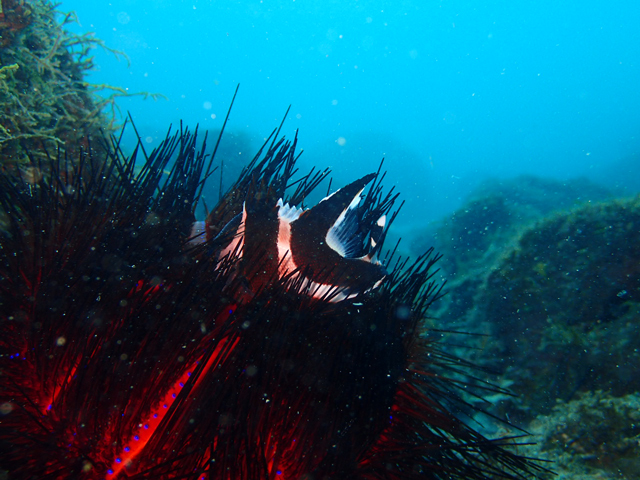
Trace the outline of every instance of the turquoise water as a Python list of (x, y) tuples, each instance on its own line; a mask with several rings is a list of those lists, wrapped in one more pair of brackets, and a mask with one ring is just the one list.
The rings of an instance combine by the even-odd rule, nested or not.
[(554, 1), (520, 2), (491, 0), (483, 2), (410, 0), (389, 2), (371, 1), (293, 0), (281, 1), (125, 0), (100, 1), (64, 0), (60, 9), (77, 11), (81, 31), (94, 31), (109, 47), (126, 52), (132, 66), (106, 52), (96, 51), (97, 69), (91, 81), (123, 86), (131, 92), (146, 91), (162, 93), (168, 100), (121, 99), (120, 106), (131, 113), (148, 144), (155, 145), (164, 135), (169, 124), (181, 121), (206, 128), (219, 129), (236, 85), (241, 85), (228, 130), (249, 140), (252, 152), (280, 121), (288, 105), (292, 108), (283, 131), (289, 136), (299, 128), (303, 164), (332, 167), (338, 185), (375, 169), (384, 155), (389, 173), (387, 185), (396, 184), (407, 203), (396, 227), (402, 232), (441, 217), (459, 207), (466, 194), (483, 179), (528, 173), (560, 179), (583, 176), (632, 191), (639, 189), (640, 167), (640, 3), (635, 1)]

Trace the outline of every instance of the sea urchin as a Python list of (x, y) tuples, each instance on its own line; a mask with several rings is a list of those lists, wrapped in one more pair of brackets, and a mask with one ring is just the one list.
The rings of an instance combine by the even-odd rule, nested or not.
[(61, 151), (47, 162), (34, 155), (31, 168), (44, 173), (34, 176), (17, 170), (0, 175), (0, 202), (5, 226), (0, 234), (0, 467), (10, 479), (209, 479), (216, 480), (317, 479), (454, 479), (525, 478), (538, 468), (502, 445), (508, 441), (489, 441), (460, 420), (457, 372), (464, 363), (445, 354), (420, 333), (420, 324), (440, 290), (432, 278), (436, 257), (430, 250), (411, 265), (388, 256), (378, 260), (396, 195), (382, 191), (380, 174), (365, 176), (306, 211), (301, 205), (328, 172), (315, 172), (295, 180), (295, 141), (276, 140), (276, 131), (199, 228), (194, 213), (212, 165), (192, 134), (181, 128), (147, 156), (140, 142), (132, 155), (124, 156), (115, 137), (101, 154), (94, 148), (70, 162)]

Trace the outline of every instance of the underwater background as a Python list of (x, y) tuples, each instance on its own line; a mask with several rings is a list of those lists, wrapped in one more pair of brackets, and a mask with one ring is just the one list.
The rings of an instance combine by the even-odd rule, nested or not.
[[(562, 479), (640, 478), (640, 238), (640, 2), (603, 2), (303, 1), (109, 1), (63, 0), (58, 10), (75, 12), (78, 22), (64, 26), (79, 35), (92, 31), (109, 48), (125, 53), (128, 60), (101, 47), (92, 50), (95, 67), (86, 79), (92, 84), (124, 88), (123, 92), (106, 87), (101, 95), (158, 93), (156, 102), (140, 94), (115, 98), (121, 116), (130, 115), (149, 151), (164, 139), (170, 122), (218, 133), (236, 87), (241, 84), (219, 152), (225, 162), (224, 190), (229, 186), (292, 105), (282, 131), (291, 137), (299, 128), (300, 170), (332, 168), (333, 189), (374, 170), (385, 157), (386, 185), (395, 187), (405, 204), (390, 232), (390, 246), (401, 236), (400, 253), (415, 257), (432, 245), (443, 254), (437, 280), (446, 280), (448, 294), (433, 306), (426, 327), (478, 335), (450, 338), (450, 352), (487, 370), (490, 381), (515, 393), (514, 398), (498, 392), (484, 409), (531, 432), (536, 445), (519, 453), (546, 459)], [(478, 414), (479, 430), (494, 438), (506, 433), (489, 418)], [(214, 205), (219, 193), (216, 184), (203, 194), (205, 202)], [(122, 144), (134, 149), (134, 135)]]
[(412, 1), (265, 0), (259, 1), (104, 1), (64, 0), (60, 10), (77, 12), (80, 32), (93, 31), (108, 47), (125, 52), (131, 65), (100, 49), (94, 51), (97, 67), (89, 81), (125, 87), (129, 92), (147, 91), (166, 95), (166, 100), (121, 99), (118, 103), (123, 112), (130, 112), (139, 129), (153, 147), (163, 138), (169, 122), (219, 129), (236, 85), (241, 85), (228, 128), (254, 150), (280, 121), (288, 105), (292, 105), (284, 132), (300, 129), (301, 164), (329, 166), (340, 185), (357, 172), (374, 171), (385, 156), (389, 183), (395, 183), (407, 203), (395, 227), (408, 231), (458, 209), (468, 193), (485, 179), (531, 174), (562, 180), (584, 176), (613, 187), (640, 190), (640, 116), (640, 31), (640, 4), (633, 1), (604, 2)]

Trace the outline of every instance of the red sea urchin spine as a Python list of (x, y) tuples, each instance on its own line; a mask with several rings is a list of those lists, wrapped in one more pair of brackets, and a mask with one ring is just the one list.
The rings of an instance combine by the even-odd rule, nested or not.
[[(178, 479), (252, 480), (281, 479), (435, 479), (526, 478), (535, 466), (470, 429), (449, 410), (457, 405), (456, 381), (446, 379), (449, 372), (457, 373), (460, 364), (420, 337), (420, 323), (440, 289), (432, 280), (435, 257), (429, 252), (410, 267), (397, 262), (376, 285), (363, 283), (356, 270), (316, 263), (282, 274), (273, 262), (271, 236), (255, 230), (249, 242), (228, 249), (238, 231), (228, 227), (241, 212), (277, 212), (279, 198), (298, 206), (326, 175), (324, 171), (293, 182), (296, 142), (274, 141), (266, 146), (207, 218), (206, 241), (196, 244), (189, 239), (199, 195), (209, 171), (203, 151), (196, 151), (195, 137), (181, 129), (147, 157), (139, 175), (133, 172), (141, 146), (125, 159), (116, 140), (105, 156), (86, 154), (73, 166), (60, 157), (32, 167), (50, 171), (39, 183), (30, 183), (18, 174), (0, 176), (0, 205), (6, 218), (0, 248), (0, 466), (11, 479)], [(346, 200), (357, 220), (362, 246), (353, 258), (366, 258), (385, 236), (372, 233), (378, 219), (392, 208), (395, 196), (382, 193), (379, 175), (358, 207)], [(343, 301), (332, 301), (331, 289), (317, 300), (304, 278), (313, 278), (321, 285), (330, 281), (351, 288)]]

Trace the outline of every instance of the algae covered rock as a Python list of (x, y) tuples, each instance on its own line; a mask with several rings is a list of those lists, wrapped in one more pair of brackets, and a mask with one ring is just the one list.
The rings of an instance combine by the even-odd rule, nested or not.
[(496, 398), (497, 408), (517, 423), (527, 422), (542, 413), (548, 413), (558, 398), (569, 402), (577, 393), (603, 389), (622, 395), (640, 391), (640, 376), (636, 375), (640, 346), (640, 199), (612, 200), (612, 193), (583, 180), (567, 182), (523, 177), (509, 181), (489, 183), (476, 192), (462, 209), (441, 225), (437, 237), (439, 246), (444, 255), (442, 265), (448, 280), (448, 292), (436, 314), (438, 328), (479, 334), (465, 340), (476, 348), (461, 351), (461, 347), (450, 347), (458, 355), (507, 379), (500, 386), (509, 388), (517, 396)]
[[(483, 334), (490, 333), (486, 325), (476, 319), (476, 306), (485, 288), (488, 276), (516, 246), (521, 234), (537, 222), (553, 212), (571, 209), (582, 204), (597, 202), (612, 198), (611, 192), (584, 179), (561, 181), (530, 176), (522, 176), (513, 179), (487, 181), (471, 194), (465, 204), (450, 217), (440, 222), (435, 235), (435, 248), (442, 253), (441, 267), (447, 279), (448, 294), (439, 304), (436, 315), (440, 323), (457, 330)], [(432, 241), (434, 234), (419, 236)], [(479, 347), (492, 340), (478, 340)]]
[(489, 276), (477, 301), (476, 319), (486, 324), (492, 337), (491, 345), (484, 353), (486, 363), (507, 374), (514, 382), (512, 389), (521, 396), (520, 407), (535, 414), (548, 411), (557, 399), (570, 400), (577, 392), (606, 389), (618, 395), (640, 391), (640, 378), (637, 374), (640, 345), (640, 197), (581, 207), (573, 212), (555, 215), (526, 230), (520, 237), (518, 243)]
[[(478, 192), (459, 212), (441, 226), (438, 234), (444, 255), (443, 270), (452, 271), (448, 294), (436, 315), (438, 328), (481, 334), (468, 337), (465, 342), (477, 348), (462, 350), (451, 334), (451, 350), (503, 379), (499, 384), (516, 395), (494, 394), (489, 412), (505, 416), (538, 436), (529, 440), (539, 442), (529, 455), (550, 460), (549, 468), (556, 471), (559, 479), (592, 480), (638, 478), (638, 427), (640, 380), (637, 370), (640, 358), (640, 197), (614, 200), (608, 192), (583, 182), (581, 189), (556, 182), (514, 180), (507, 189), (498, 182)], [(496, 377), (488, 374), (486, 378), (495, 382)]]
[(637, 479), (640, 475), (640, 395), (632, 394), (621, 397), (614, 397), (599, 391), (582, 394), (579, 398), (566, 403), (559, 402), (549, 415), (539, 416), (531, 425), (531, 430), (539, 444), (531, 447), (530, 455), (547, 459), (553, 463), (552, 467), (558, 475), (550, 478), (572, 480)]
[[(442, 266), (451, 277), (459, 273), (468, 274), (469, 270), (477, 267), (486, 268), (487, 263), (500, 255), (502, 251), (519, 232), (522, 228), (556, 211), (568, 210), (585, 203), (602, 201), (613, 197), (611, 192), (583, 178), (561, 181), (529, 175), (524, 175), (511, 179), (487, 180), (471, 193), (464, 205), (451, 216), (440, 223), (436, 233), (436, 247), (443, 255)], [(431, 236), (421, 236), (431, 242)]]

